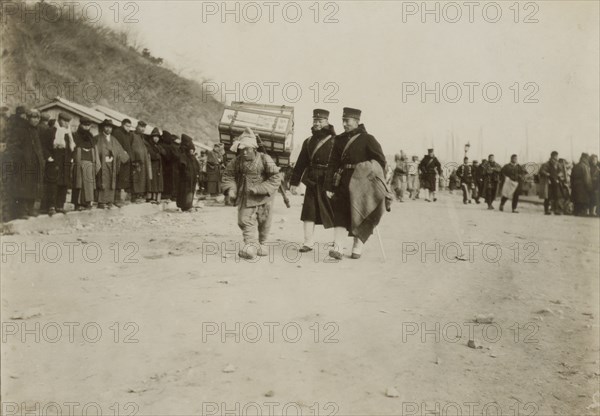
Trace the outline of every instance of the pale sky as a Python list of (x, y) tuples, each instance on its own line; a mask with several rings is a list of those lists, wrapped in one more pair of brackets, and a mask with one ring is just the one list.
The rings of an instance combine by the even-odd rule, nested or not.
[[(558, 150), (564, 157), (578, 156), (583, 151), (598, 153), (600, 130), (599, 3), (595, 1), (544, 1), (519, 3), (518, 16), (513, 1), (475, 2), (471, 23), (468, 8), (463, 2), (427, 2), (429, 9), (439, 8), (439, 23), (435, 23), (436, 13), (421, 16), (422, 2), (381, 1), (289, 2), (226, 2), (232, 14), (221, 16), (224, 2), (170, 1), (136, 1), (137, 10), (123, 2), (117, 24), (109, 2), (103, 3), (103, 22), (133, 31), (141, 43), (185, 76), (196, 79), (209, 78), (219, 88), (234, 90), (237, 82), (241, 89), (227, 96), (228, 100), (252, 100), (258, 91), (263, 95), (259, 102), (269, 103), (269, 83), (280, 83), (272, 86), (273, 104), (295, 106), (295, 151), (309, 134), (313, 107), (331, 110), (331, 122), (340, 133), (343, 106), (361, 108), (365, 126), (381, 143), (387, 155), (401, 150), (422, 156), (431, 144), (442, 159), (448, 160), (452, 149), (451, 134), (455, 137), (454, 160), (461, 160), (463, 146), (468, 140), (471, 145), (470, 156), (478, 158), (494, 152), (498, 161), (505, 162), (510, 154), (518, 153), (522, 162), (546, 160), (551, 150)], [(426, 95), (423, 103), (420, 92), (402, 97), (409, 88), (421, 88), (422, 84), (431, 91), (440, 84), (440, 102), (436, 103), (434, 94)], [(496, 4), (503, 13), (494, 24)], [(136, 24), (122, 22), (127, 15), (137, 20)], [(496, 103), (490, 102), (496, 95), (498, 86), (502, 94)], [(292, 23), (299, 8), (303, 12), (296, 23)], [(469, 103), (469, 84), (472, 88), (474, 103)], [(457, 84), (463, 95), (455, 102), (457, 91)], [(539, 102), (524, 103), (527, 97)], [(325, 102), (328, 96), (338, 103)], [(483, 85), (487, 85), (487, 97), (483, 93)], [(325, 23), (327, 15), (335, 22)], [(320, 12), (315, 24), (315, 9)], [(270, 6), (273, 21), (269, 22)], [(301, 94), (296, 103), (296, 91)]]

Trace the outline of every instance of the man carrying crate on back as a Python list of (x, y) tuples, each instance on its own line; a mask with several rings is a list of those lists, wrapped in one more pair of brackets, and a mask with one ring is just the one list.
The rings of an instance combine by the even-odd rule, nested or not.
[(231, 152), (240, 153), (228, 163), (222, 178), (222, 191), (227, 192), (231, 202), (238, 207), (238, 225), (242, 231), (245, 246), (239, 252), (240, 257), (253, 260), (257, 255), (264, 256), (268, 255), (268, 250), (262, 245), (267, 241), (271, 225), (273, 200), (281, 184), (281, 175), (278, 168), (269, 155), (257, 151), (258, 147), (256, 137), (251, 128), (247, 128), (231, 147)]

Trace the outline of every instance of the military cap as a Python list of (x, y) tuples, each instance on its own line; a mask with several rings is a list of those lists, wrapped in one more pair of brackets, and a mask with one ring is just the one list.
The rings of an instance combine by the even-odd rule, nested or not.
[(322, 109), (314, 109), (313, 112), (313, 118), (316, 119), (328, 119), (330, 113), (329, 112), (329, 111)]
[(124, 118), (121, 122), (122, 124), (126, 124), (127, 123), (131, 124), (131, 120), (127, 118)]
[(84, 116), (80, 118), (80, 124), (84, 125), (88, 125), (92, 123), (90, 119)]
[(361, 110), (352, 108), (345, 107), (344, 109), (343, 107), (343, 119), (352, 118), (359, 120), (361, 115)]
[(147, 125), (147, 123), (143, 121), (139, 120), (141, 121), (138, 121), (138, 126), (142, 127), (146, 127)]
[(432, 148), (428, 148), (427, 152), (428, 150), (428, 153), (430, 153), (434, 152), (434, 149)]

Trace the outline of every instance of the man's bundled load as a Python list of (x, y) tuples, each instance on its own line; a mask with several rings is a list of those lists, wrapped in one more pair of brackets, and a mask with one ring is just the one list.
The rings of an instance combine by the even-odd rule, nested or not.
[(266, 153), (270, 155), (278, 166), (283, 167), (290, 166), (290, 157), (293, 147), (294, 108), (287, 106), (281, 106), (239, 102), (234, 102), (225, 108), (219, 124), (220, 142), (224, 144), (228, 161), (236, 155), (229, 150), (235, 138), (241, 135), (248, 126), (260, 137), (260, 145), (264, 146)]

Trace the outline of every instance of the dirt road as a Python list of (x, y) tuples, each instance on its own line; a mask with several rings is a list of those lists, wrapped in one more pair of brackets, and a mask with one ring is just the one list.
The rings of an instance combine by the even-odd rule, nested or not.
[[(308, 254), (297, 253), (303, 232), (299, 216), (302, 197), (293, 197), (291, 210), (277, 200), (272, 235), (272, 255), (251, 263), (235, 257), (235, 243), (241, 241), (234, 208), (207, 205), (190, 214), (148, 205), (130, 205), (123, 209), (34, 219), (13, 224), (15, 234), (2, 236), (2, 413), (6, 415), (37, 414), (172, 415), (278, 414), (329, 415), (554, 415), (599, 414), (599, 224), (597, 219), (543, 216), (539, 206), (522, 205), (520, 214), (489, 212), (480, 205), (463, 205), (457, 195), (444, 194), (436, 204), (419, 201), (393, 204), (393, 211), (384, 217), (380, 229), (387, 256), (385, 263), (374, 236), (366, 245), (361, 260), (328, 261), (325, 245)], [(324, 244), (331, 240), (331, 233), (318, 229), (317, 238)]]

